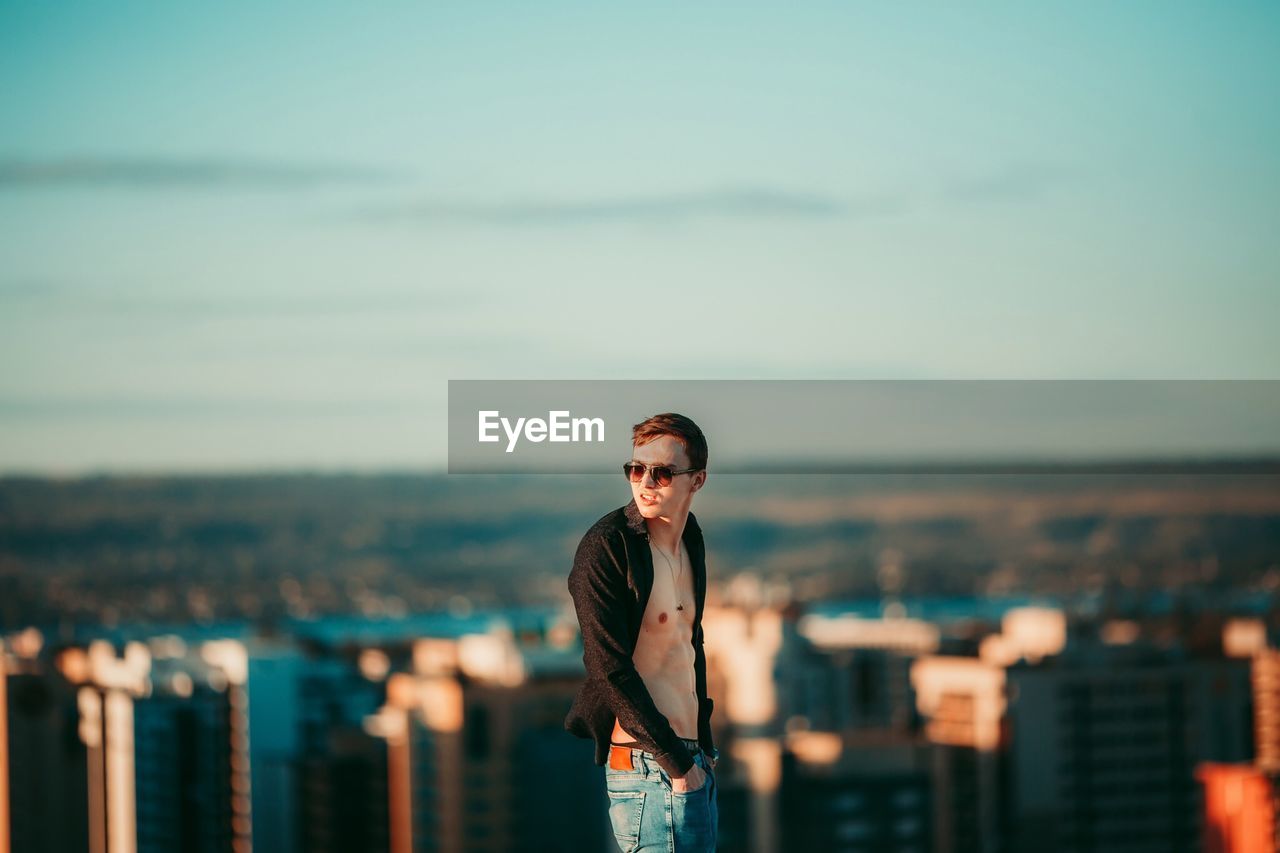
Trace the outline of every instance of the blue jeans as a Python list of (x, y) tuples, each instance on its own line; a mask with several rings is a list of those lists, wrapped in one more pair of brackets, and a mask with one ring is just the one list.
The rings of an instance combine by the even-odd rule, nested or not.
[(670, 777), (649, 753), (632, 748), (632, 770), (617, 770), (606, 765), (604, 769), (609, 803), (609, 816), (615, 838), (623, 853), (662, 851), (666, 853), (702, 853), (716, 849), (718, 820), (715, 778), (703, 753), (695, 753), (694, 762), (706, 772), (706, 781), (698, 790), (686, 793), (673, 792)]

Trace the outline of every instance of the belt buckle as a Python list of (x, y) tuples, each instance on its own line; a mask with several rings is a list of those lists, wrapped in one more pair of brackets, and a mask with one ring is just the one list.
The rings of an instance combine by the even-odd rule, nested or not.
[(628, 747), (610, 746), (609, 768), (621, 771), (633, 771), (634, 767), (632, 759), (632, 750)]

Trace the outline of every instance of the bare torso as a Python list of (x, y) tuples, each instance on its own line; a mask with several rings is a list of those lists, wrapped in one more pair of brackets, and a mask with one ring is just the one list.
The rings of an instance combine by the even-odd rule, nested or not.
[[(695, 653), (692, 643), (695, 604), (692, 568), (685, 547), (681, 546), (679, 563), (660, 552), (656, 546), (650, 543), (654, 566), (653, 583), (633, 657), (634, 664), (657, 708), (668, 720), (678, 736), (689, 739), (697, 739), (698, 704), (695, 675)], [(615, 720), (612, 740), (623, 743), (636, 740)]]

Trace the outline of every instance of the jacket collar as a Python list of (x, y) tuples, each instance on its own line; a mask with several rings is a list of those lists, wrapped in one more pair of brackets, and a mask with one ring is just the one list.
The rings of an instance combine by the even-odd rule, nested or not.
[[(647, 539), (649, 535), (647, 524), (640, 512), (634, 497), (624, 509), (627, 527), (632, 533)], [(700, 536), (701, 531), (694, 514), (690, 511), (686, 523), (685, 538)]]

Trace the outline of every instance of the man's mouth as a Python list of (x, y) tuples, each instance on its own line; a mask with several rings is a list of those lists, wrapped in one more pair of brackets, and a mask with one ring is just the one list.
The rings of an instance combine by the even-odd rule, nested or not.
[(657, 496), (649, 494), (641, 493), (640, 497), (644, 502), (649, 503), (653, 503), (657, 501)]

